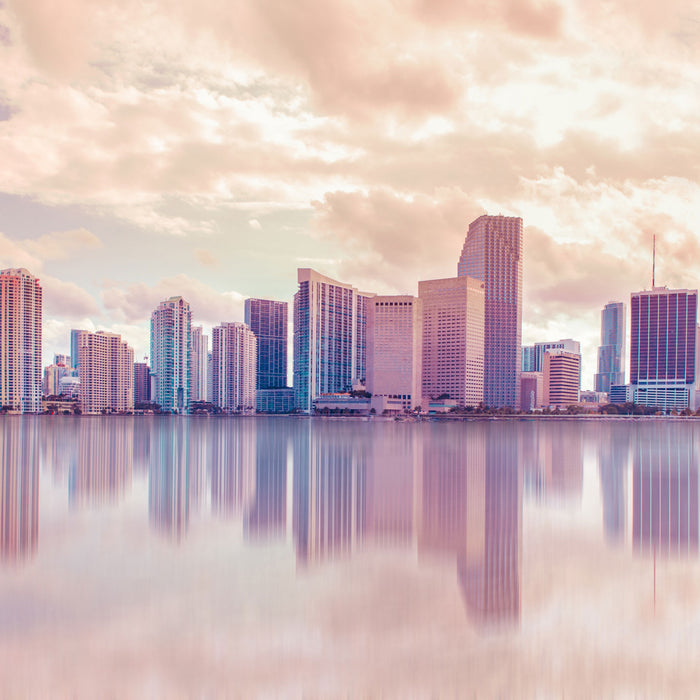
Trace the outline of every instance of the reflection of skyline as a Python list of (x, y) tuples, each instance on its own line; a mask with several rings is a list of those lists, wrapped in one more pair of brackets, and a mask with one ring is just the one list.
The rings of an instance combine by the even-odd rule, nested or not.
[(4, 561), (18, 561), (32, 557), (36, 554), (38, 543), (39, 487), (39, 447), (36, 419), (14, 418), (3, 418), (0, 425), (0, 555)]
[(603, 513), (603, 527), (606, 540), (611, 543), (620, 543), (624, 541), (627, 524), (627, 475), (629, 460), (631, 426), (624, 424), (617, 424), (603, 423), (597, 432), (598, 461)]
[(634, 445), (633, 460), (633, 542), (635, 549), (644, 553), (654, 552), (663, 554), (698, 555), (698, 471), (697, 454), (692, 434), (681, 433), (678, 425), (654, 425), (645, 426), (645, 431), (638, 431)]

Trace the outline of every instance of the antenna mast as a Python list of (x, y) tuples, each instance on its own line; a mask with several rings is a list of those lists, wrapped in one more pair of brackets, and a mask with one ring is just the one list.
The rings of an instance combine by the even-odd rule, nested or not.
[(653, 246), (652, 269), (652, 291), (655, 287), (655, 268), (656, 246), (656, 236), (654, 233), (653, 238)]

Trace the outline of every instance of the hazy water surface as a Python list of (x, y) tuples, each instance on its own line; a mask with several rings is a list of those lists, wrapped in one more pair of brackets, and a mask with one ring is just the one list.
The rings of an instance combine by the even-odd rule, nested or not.
[(398, 423), (274, 418), (215, 419), (166, 417), (4, 417), (0, 417), (0, 697), (333, 697), (556, 696), (696, 694), (700, 681), (700, 567), (698, 563), (698, 457), (700, 422), (684, 421)]

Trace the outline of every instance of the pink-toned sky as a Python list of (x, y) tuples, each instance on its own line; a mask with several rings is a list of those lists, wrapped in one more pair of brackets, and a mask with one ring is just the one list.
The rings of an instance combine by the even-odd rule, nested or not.
[(522, 216), (525, 226), (524, 343), (570, 336), (580, 340), (584, 354), (582, 387), (592, 386), (601, 306), (651, 284), (651, 232), (658, 233), (657, 283), (697, 288), (699, 275), (700, 167), (700, 2), (677, 0), (493, 0), (299, 0), (290, 4), (259, 0), (0, 0), (0, 267), (23, 265), (41, 278), (45, 293), (45, 358), (68, 350), (71, 326), (121, 331), (140, 357), (148, 351), (147, 319), (163, 297), (180, 293), (192, 303), (195, 319), (208, 327), (223, 320), (242, 320), (246, 295), (292, 300), (298, 266), (309, 266), (368, 291), (416, 293), (418, 279), (453, 276), (468, 223), (483, 212)]

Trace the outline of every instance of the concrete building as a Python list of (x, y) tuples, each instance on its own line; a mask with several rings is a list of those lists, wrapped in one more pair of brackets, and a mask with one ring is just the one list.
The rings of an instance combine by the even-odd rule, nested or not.
[(145, 362), (143, 363), (134, 363), (134, 403), (136, 404), (149, 402), (151, 398), (150, 385), (151, 385), (150, 368)]
[(77, 329), (71, 329), (70, 336), (71, 359), (73, 368), (76, 370), (76, 376), (79, 366), (80, 359), (79, 356), (79, 349), (82, 342), (82, 337), (90, 331)]
[(543, 372), (544, 368), (544, 356), (547, 351), (554, 350), (563, 350), (575, 354), (581, 354), (580, 343), (572, 339), (562, 339), (557, 341), (543, 342), (535, 343), (532, 347), (532, 360), (530, 365), (532, 369), (528, 371), (539, 372)]
[(396, 399), (401, 399), (404, 409), (409, 410), (421, 405), (422, 353), (422, 305), (420, 300), (412, 296), (377, 296), (368, 300), (366, 333), (367, 343), (367, 356), (366, 389), (374, 396), (383, 396)]
[(23, 268), (0, 270), (0, 406), (23, 413), (35, 413), (41, 411), (42, 385), (42, 290), (38, 279)]
[(162, 410), (180, 413), (186, 412), (189, 406), (190, 398), (191, 315), (190, 305), (181, 297), (176, 296), (162, 302), (151, 315), (151, 371), (153, 379), (152, 390), (152, 400), (161, 406)]
[(697, 290), (680, 289), (671, 291), (666, 287), (655, 287), (651, 290), (633, 293), (631, 299), (630, 379), (634, 403), (649, 406), (656, 406), (665, 411), (696, 408), (697, 370)]
[(256, 404), (256, 392), (257, 342), (254, 334), (246, 324), (238, 322), (226, 322), (212, 329), (212, 369), (213, 403), (226, 411), (235, 411), (254, 412)]
[(257, 389), (270, 389), (283, 388), (287, 386), (287, 364), (288, 304), (284, 302), (271, 300), (250, 298), (245, 300), (245, 321), (257, 338)]
[(202, 326), (192, 326), (191, 331), (190, 379), (190, 401), (207, 401), (207, 367), (209, 340), (208, 336), (204, 334)]
[(359, 292), (356, 288), (324, 276), (308, 268), (299, 268), (298, 273), (298, 290), (294, 298), (294, 386), (296, 407), (301, 411), (310, 412), (314, 398), (322, 394), (349, 390), (356, 381), (365, 378), (364, 358), (366, 354), (364, 339), (366, 300), (374, 295)]
[(535, 372), (535, 350), (534, 346), (523, 346), (521, 349), (521, 372)]
[(423, 320), (422, 343), (422, 400), (436, 399), (446, 394), (460, 406), (475, 406), (484, 400), (484, 284), (468, 276), (419, 282), (419, 297), (422, 306)]
[(581, 370), (581, 355), (560, 349), (552, 349), (546, 351), (544, 355), (543, 380), (543, 405), (564, 408), (570, 405), (578, 403), (579, 399)]
[(621, 302), (609, 302), (601, 312), (601, 344), (598, 350), (598, 371), (594, 377), (595, 391), (609, 393), (611, 385), (620, 385), (624, 383), (624, 362), (626, 326), (625, 321), (625, 305)]
[(521, 385), (520, 408), (525, 411), (539, 409), (543, 407), (544, 389), (544, 377), (542, 372), (521, 372)]
[(294, 396), (294, 390), (291, 388), (279, 388), (275, 389), (258, 389), (256, 392), (256, 413), (268, 413), (277, 414), (290, 413), (295, 409)]
[(485, 296), (484, 361), (484, 402), (491, 407), (518, 407), (520, 388), (521, 354), (523, 230), (522, 218), (517, 217), (492, 216), (484, 215), (470, 223), (458, 265), (458, 276), (474, 278), (483, 283)]
[(79, 376), (80, 384), (79, 395), (80, 407), (83, 414), (99, 414), (104, 411), (115, 411), (119, 412), (134, 411), (134, 351), (116, 334), (99, 331), (95, 333), (88, 333), (82, 336), (79, 351)]
[(43, 395), (46, 396), (59, 395), (59, 384), (61, 379), (66, 376), (71, 376), (73, 371), (71, 367), (67, 367), (62, 364), (57, 364), (55, 363), (44, 368), (43, 387)]

